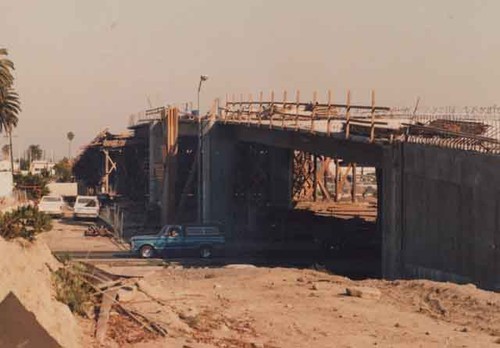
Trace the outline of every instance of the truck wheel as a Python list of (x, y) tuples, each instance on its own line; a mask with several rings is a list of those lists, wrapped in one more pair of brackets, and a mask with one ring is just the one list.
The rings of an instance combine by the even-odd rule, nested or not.
[(202, 246), (200, 249), (200, 257), (206, 259), (212, 257), (212, 248), (208, 246)]
[(143, 258), (149, 258), (153, 257), (154, 253), (154, 248), (149, 245), (145, 245), (140, 248), (140, 256)]

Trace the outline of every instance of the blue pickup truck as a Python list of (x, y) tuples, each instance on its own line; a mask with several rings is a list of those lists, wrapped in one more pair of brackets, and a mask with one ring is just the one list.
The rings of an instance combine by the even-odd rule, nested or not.
[(138, 235), (131, 238), (130, 243), (131, 251), (143, 258), (160, 257), (169, 257), (190, 254), (195, 254), (202, 258), (210, 258), (217, 252), (223, 249), (225, 242), (225, 237), (221, 232), (221, 228), (216, 225), (165, 225), (158, 234), (152, 235)]

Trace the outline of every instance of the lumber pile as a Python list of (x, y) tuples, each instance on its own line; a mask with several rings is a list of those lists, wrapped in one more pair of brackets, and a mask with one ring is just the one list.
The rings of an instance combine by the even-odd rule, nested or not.
[(410, 126), (410, 133), (413, 135), (432, 136), (439, 135), (443, 136), (443, 133), (449, 133), (454, 136), (462, 134), (464, 135), (475, 136), (484, 135), (486, 131), (491, 127), (483, 122), (464, 121), (440, 119), (437, 119), (424, 124), (425, 123), (420, 123)]
[(135, 277), (118, 276), (104, 271), (88, 263), (81, 263), (84, 267), (84, 271), (79, 272), (78, 276), (93, 289), (96, 300), (96, 304), (92, 312), (97, 314), (88, 313), (89, 317), (95, 319), (96, 324), (95, 329), (95, 336), (98, 343), (103, 344), (109, 338), (120, 344), (131, 343), (137, 343), (154, 339), (158, 337), (165, 337), (167, 333), (166, 329), (159, 323), (149, 318), (144, 314), (132, 309), (127, 303), (132, 299), (137, 286)]
[[(406, 132), (406, 127), (403, 126), (399, 127), (390, 126), (387, 122), (381, 121), (373, 121), (374, 134), (375, 138), (389, 138), (392, 136), (396, 137), (401, 135)], [(370, 137), (372, 128), (372, 123), (370, 119), (366, 118), (352, 118), (349, 123), (349, 130), (350, 134), (365, 136)], [(346, 122), (344, 121), (342, 126), (344, 133), (346, 130)]]

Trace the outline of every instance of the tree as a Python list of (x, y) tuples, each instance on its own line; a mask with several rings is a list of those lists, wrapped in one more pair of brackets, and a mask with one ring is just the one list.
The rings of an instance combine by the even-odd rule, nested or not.
[(10, 135), (13, 128), (17, 126), (18, 120), (18, 115), (21, 110), (20, 105), (19, 96), (13, 89), (9, 87), (10, 88), (0, 88), (0, 132), (6, 131)]
[(67, 158), (63, 158), (62, 160), (55, 164), (54, 169), (57, 182), (71, 182), (72, 178), (72, 166), (70, 160)]
[(70, 132), (67, 133), (67, 138), (69, 142), (68, 158), (71, 159), (71, 148), (72, 140), (73, 140), (75, 135), (74, 134), (74, 133), (70, 131)]
[(17, 126), (18, 120), (18, 115), (21, 111), (19, 97), (18, 95), (12, 87), (14, 80), (12, 73), (14, 69), (14, 63), (5, 57), (9, 54), (5, 48), (0, 48), (0, 133), (6, 131), (9, 137), (11, 166), (12, 174), (14, 171), (12, 137), (12, 129)]
[(33, 144), (28, 147), (28, 152), (31, 160), (40, 160), (42, 157), (43, 152), (40, 146), (41, 145), (35, 145)]
[(50, 192), (47, 186), (49, 178), (44, 176), (35, 174), (35, 175), (28, 173), (27, 175), (17, 174), (14, 175), (14, 181), (16, 188), (21, 190), (25, 190), (29, 199), (39, 200), (42, 196), (50, 194)]
[(14, 64), (8, 59), (6, 57), (8, 53), (6, 49), (0, 47), (0, 132), (5, 131), (10, 132), (13, 127), (17, 126), (18, 118), (17, 116), (20, 111), (20, 106), (19, 97), (12, 87), (14, 80), (12, 73), (14, 69)]
[(14, 80), (14, 78), (12, 74), (12, 70), (14, 70), (14, 64), (8, 59), (5, 57), (8, 55), (8, 51), (4, 48), (0, 48), (0, 86), (9, 87), (13, 84)]

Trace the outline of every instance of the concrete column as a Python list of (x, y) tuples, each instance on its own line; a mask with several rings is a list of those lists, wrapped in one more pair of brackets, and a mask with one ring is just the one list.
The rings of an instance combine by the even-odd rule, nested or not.
[(163, 131), (161, 123), (157, 122), (153, 122), (150, 126), (149, 131), (149, 204), (159, 204), (161, 199), (163, 171)]
[(398, 278), (402, 276), (402, 245), (403, 237), (402, 214), (402, 174), (401, 170), (402, 162), (402, 158), (401, 154), (402, 144), (394, 144), (385, 148), (381, 173), (381, 177), (378, 183), (379, 203), (381, 212), (380, 223), (382, 231), (382, 274), (384, 278), (393, 279)]
[(270, 204), (276, 207), (291, 208), (292, 196), (292, 178), (293, 154), (292, 150), (273, 147), (269, 147), (270, 165), (270, 181), (269, 185), (270, 197)]
[(204, 136), (203, 165), (204, 196), (203, 205), (204, 206), (203, 213), (205, 221), (218, 222), (222, 223), (226, 229), (226, 233), (230, 236), (233, 223), (233, 210), (234, 206), (233, 197), (235, 165), (235, 149), (236, 141), (231, 133), (225, 131), (215, 123), (207, 132)]

